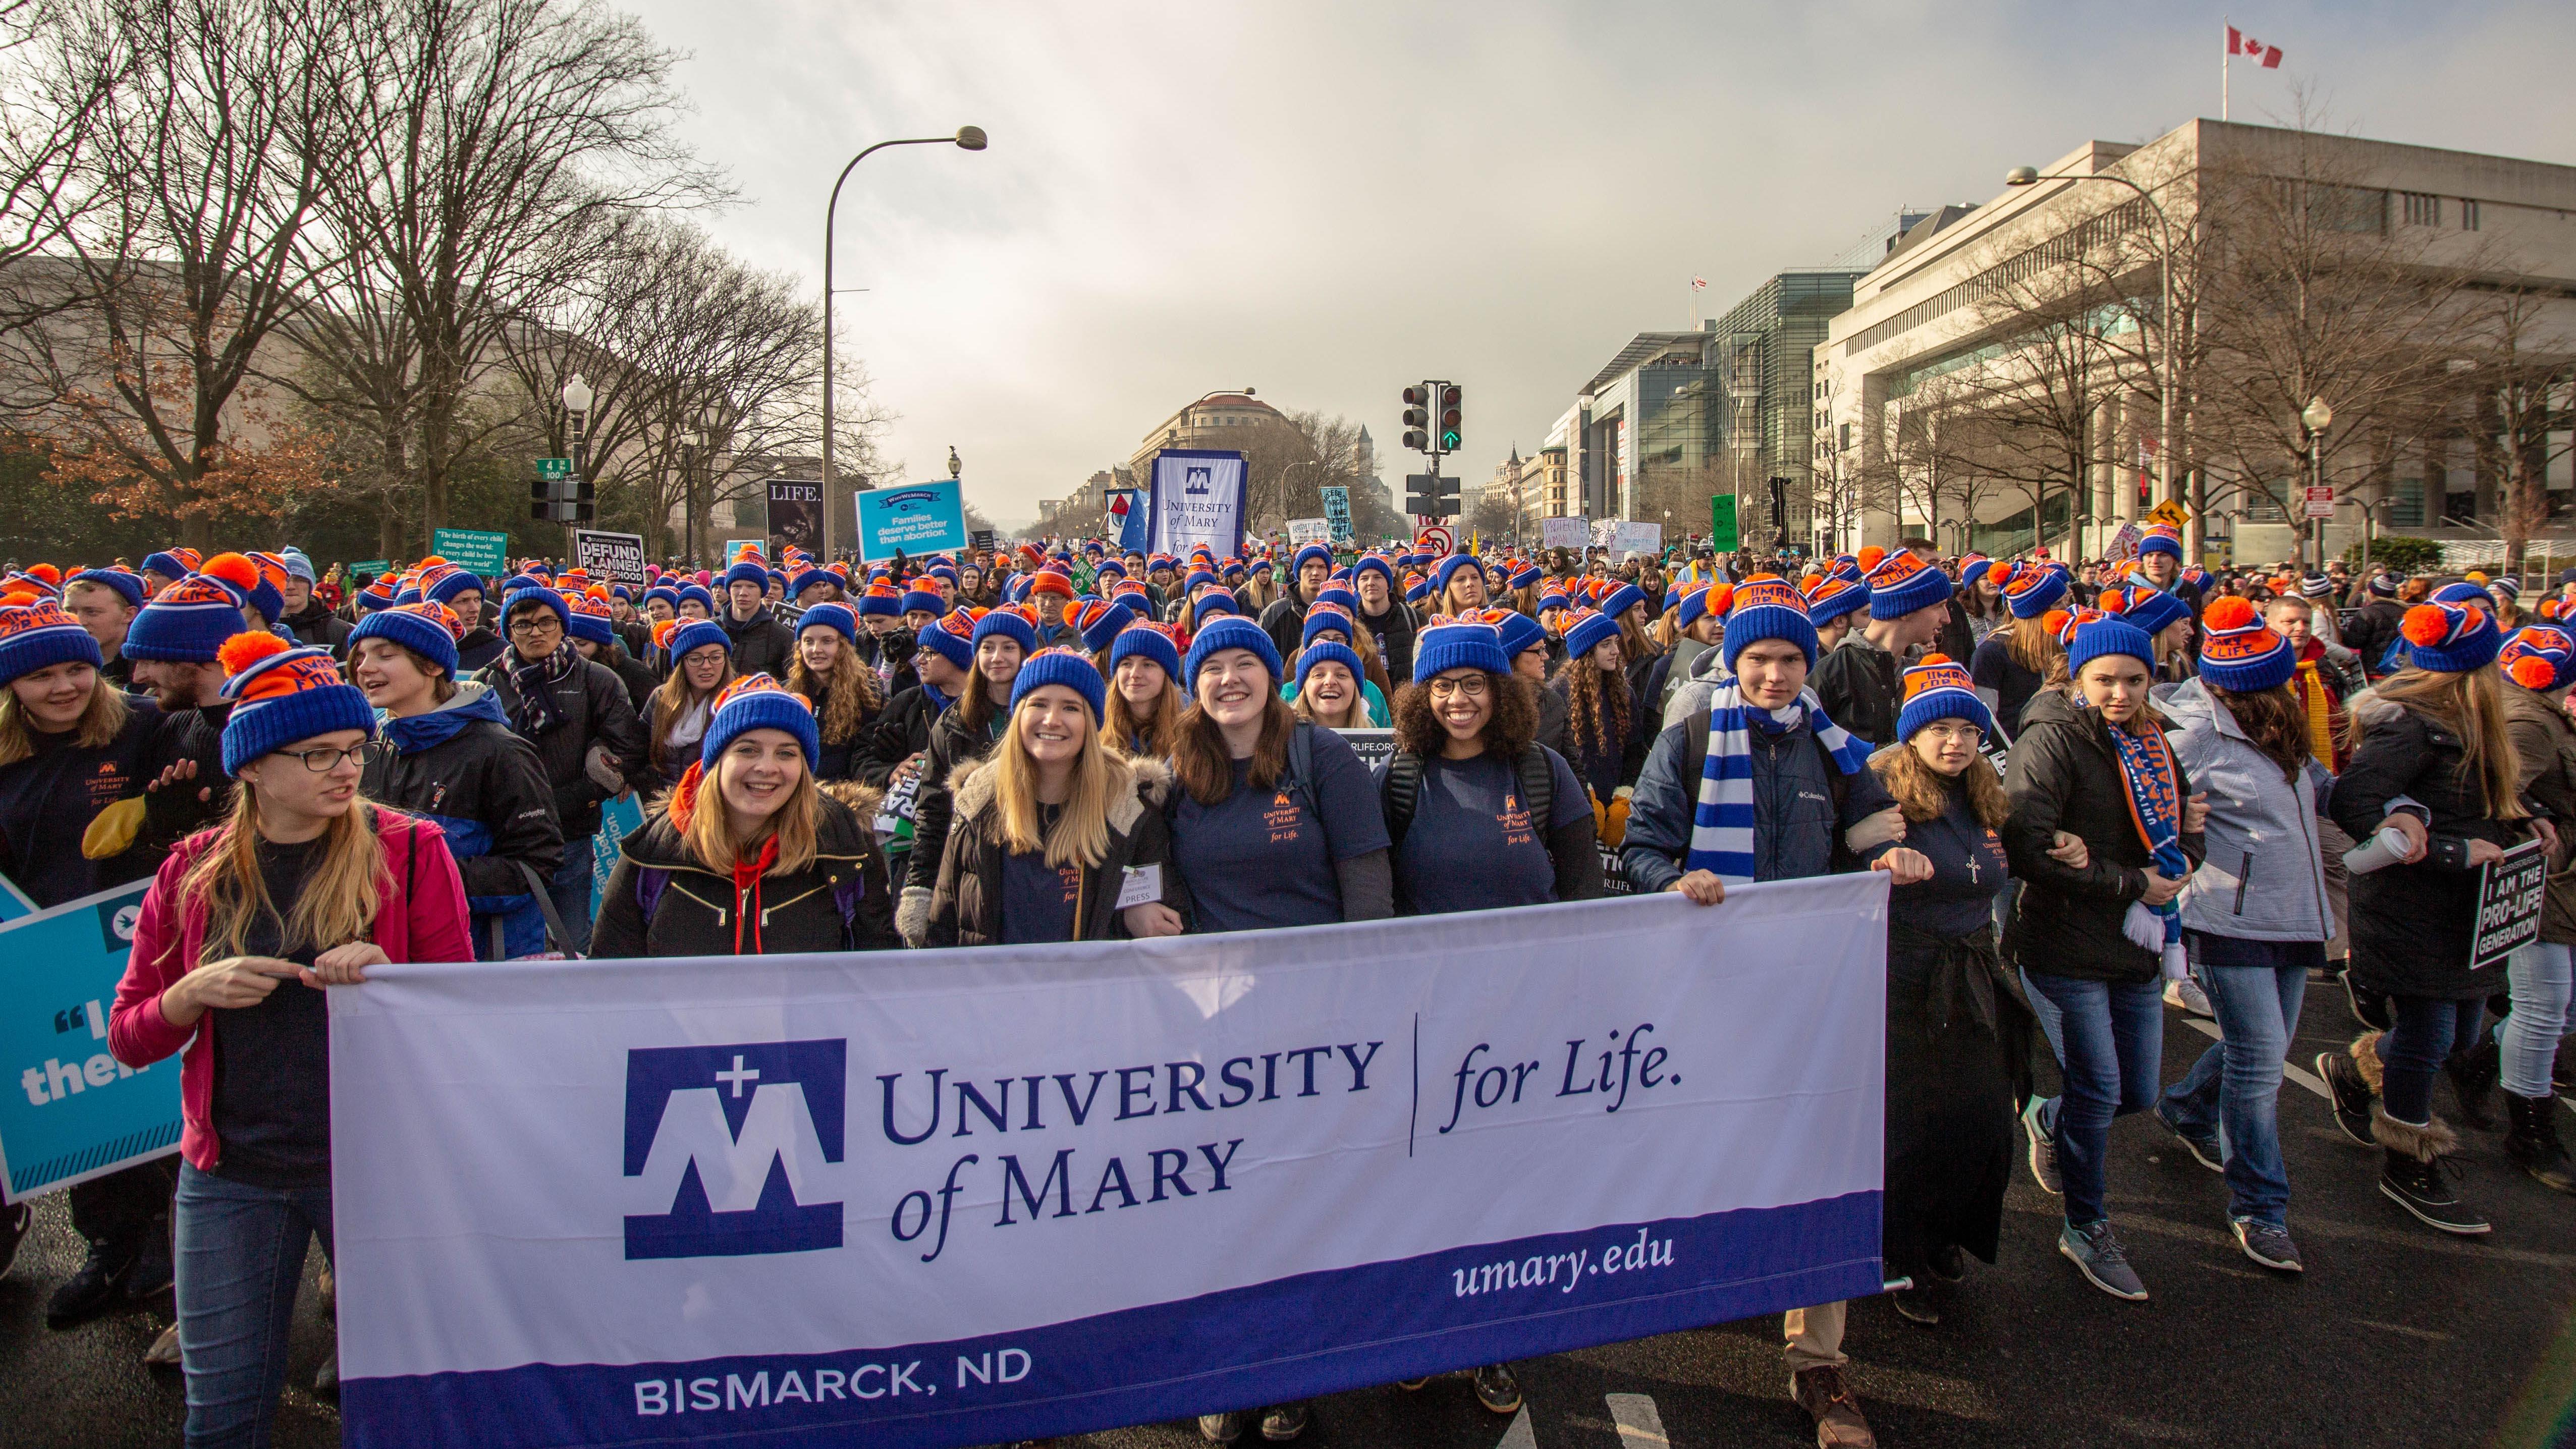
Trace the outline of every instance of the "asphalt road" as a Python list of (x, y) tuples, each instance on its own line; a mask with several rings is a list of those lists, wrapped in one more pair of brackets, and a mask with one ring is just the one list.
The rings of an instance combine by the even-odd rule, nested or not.
[[(2496, 1222), (2486, 1240), (2451, 1239), (2419, 1227), (2375, 1191), (2376, 1157), (2338, 1134), (2320, 1097), (2293, 1082), (2281, 1099), (2294, 1196), (2289, 1223), (2310, 1264), (2305, 1277), (2284, 1280), (2244, 1260), (2226, 1232), (2224, 1185), (2141, 1115), (2114, 1127), (2111, 1208), (2153, 1301), (2131, 1306), (2096, 1292), (2054, 1253), (2057, 1203), (2016, 1172), (1998, 1266), (1974, 1264), (1935, 1329), (1912, 1325), (1878, 1298), (1854, 1305), (1845, 1348), (1880, 1442), (1903, 1449), (2096, 1445), (2475, 1446), (2576, 1445), (2565, 1422), (2576, 1399), (2576, 1201), (2547, 1192), (2504, 1162), (2496, 1133), (2470, 1133), (2462, 1192)], [(1788, 1400), (1775, 1320), (1727, 1325), (1521, 1363), (1527, 1410), (1514, 1420), (1483, 1412), (1461, 1376), (1413, 1393), (1377, 1388), (1320, 1401), (1304, 1445), (1486, 1449), (1634, 1449), (1812, 1444), (1806, 1417)], [(0, 1288), (0, 1446), (154, 1447), (179, 1443), (183, 1408), (178, 1377), (138, 1362), (168, 1311), (140, 1309), (57, 1333), (42, 1326), (41, 1301), (75, 1267), (77, 1247), (56, 1197), (40, 1207), (37, 1230)], [(276, 1443), (293, 1449), (337, 1443), (337, 1414), (304, 1391), (329, 1345), (309, 1270)], [(2354, 1029), (2339, 988), (2311, 990), (2293, 1064), (2348, 1041)], [(1201, 1443), (1191, 1426), (1171, 1423), (1064, 1441), (1113, 1449), (1181, 1449)], [(2164, 1078), (2175, 1080), (2208, 1040), (2169, 1011)]]

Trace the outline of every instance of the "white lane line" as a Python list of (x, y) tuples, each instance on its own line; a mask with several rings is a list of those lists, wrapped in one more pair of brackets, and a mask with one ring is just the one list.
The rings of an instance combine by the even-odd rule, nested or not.
[(1621, 1439), (1623, 1449), (1665, 1449), (1669, 1446), (1655, 1401), (1650, 1395), (1615, 1393), (1604, 1397)]
[[(2321, 1098), (2331, 1101), (2331, 1093), (2320, 1078), (2307, 1070), (2285, 1061), (2283, 1067), (2284, 1078), (2299, 1085)], [(2221, 1032), (2214, 1022), (2194, 1015), (2186, 1014), (2184, 1018), (2188, 1025), (2214, 1040), (2221, 1039)]]
[(1524, 1402), (1497, 1445), (1495, 1449), (1536, 1449), (1536, 1443), (1529, 1410)]

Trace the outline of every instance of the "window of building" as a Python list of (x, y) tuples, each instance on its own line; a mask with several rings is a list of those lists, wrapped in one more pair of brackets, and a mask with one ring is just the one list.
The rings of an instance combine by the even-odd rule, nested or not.
[(2433, 195), (2408, 192), (2402, 192), (2404, 221), (2409, 225), (2438, 226), (2441, 222), (2441, 198)]
[(2462, 230), (2475, 231), (2480, 230), (2480, 203), (2474, 199), (2463, 198), (2460, 203)]
[(1837, 445), (1840, 450), (1847, 451), (1852, 447), (1851, 431), (1853, 426), (1846, 421), (1838, 426)]
[(2392, 490), (2388, 520), (2391, 526), (2421, 527), (2424, 523), (2424, 482), (2420, 477), (2396, 480)]

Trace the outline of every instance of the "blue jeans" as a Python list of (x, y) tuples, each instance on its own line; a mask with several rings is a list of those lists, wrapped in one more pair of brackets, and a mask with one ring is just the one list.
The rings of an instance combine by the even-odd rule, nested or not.
[(592, 919), (591, 914), (595, 836), (584, 835), (579, 838), (565, 840), (563, 863), (551, 879), (549, 894), (562, 918), (565, 929), (575, 939), (562, 945), (562, 949), (586, 955), (590, 944)]
[(329, 1188), (286, 1191), (253, 1187), (181, 1164), (175, 1210), (175, 1285), (187, 1402), (185, 1441), (188, 1446), (265, 1446), (286, 1372), (290, 1322), (309, 1237), (319, 1234), (327, 1260), (332, 1250), (332, 1214)]
[(2038, 1120), (2055, 1140), (2067, 1223), (2081, 1228), (2103, 1220), (2109, 1124), (2118, 1116), (2144, 1110), (2154, 1103), (2159, 1082), (2163, 1025), (2162, 982), (2110, 983), (2023, 971), (2023, 980), (2062, 1068), (2063, 1094), (2042, 1104)]
[(2501, 1083), (2505, 1091), (2527, 1098), (2551, 1097), (2554, 1061), (2559, 1039), (2568, 1031), (2574, 951), (2564, 943), (2532, 942), (2512, 951), (2506, 966), (2513, 1011), (2497, 1028), (2496, 1038), (2501, 1049)]
[(2434, 1078), (2448, 1057), (2474, 1046), (2485, 1008), (2484, 998), (2459, 999), (2393, 995), (2389, 998), (2394, 1024), (2377, 1045), (2383, 1068), (2382, 1100), (2386, 1114), (2402, 1123), (2420, 1126), (2429, 1122)]
[(2161, 1111), (2170, 1123), (2192, 1136), (2218, 1135), (2230, 1196), (2230, 1216), (2284, 1227), (2289, 1190), (2276, 1113), (2284, 1060), (2301, 1011), (2308, 970), (2324, 965), (2323, 943), (2247, 941), (2186, 932), (2195, 974), (2210, 998), (2222, 1036), (2163, 1097)]

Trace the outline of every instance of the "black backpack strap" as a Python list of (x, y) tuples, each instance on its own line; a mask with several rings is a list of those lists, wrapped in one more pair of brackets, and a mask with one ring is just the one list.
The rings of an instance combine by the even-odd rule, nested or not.
[(1534, 829), (1543, 839), (1550, 828), (1553, 802), (1553, 773), (1544, 747), (1532, 743), (1521, 752), (1517, 766), (1522, 799)]
[(1288, 756), (1288, 774), (1287, 787), (1299, 796), (1310, 814), (1315, 816), (1320, 824), (1321, 814), (1319, 796), (1314, 786), (1314, 731), (1316, 727), (1311, 721), (1299, 720), (1293, 727)]
[(1400, 845), (1405, 838), (1418, 807), (1420, 786), (1423, 772), (1421, 757), (1399, 750), (1389, 758), (1382, 798), (1388, 834), (1391, 844)]

